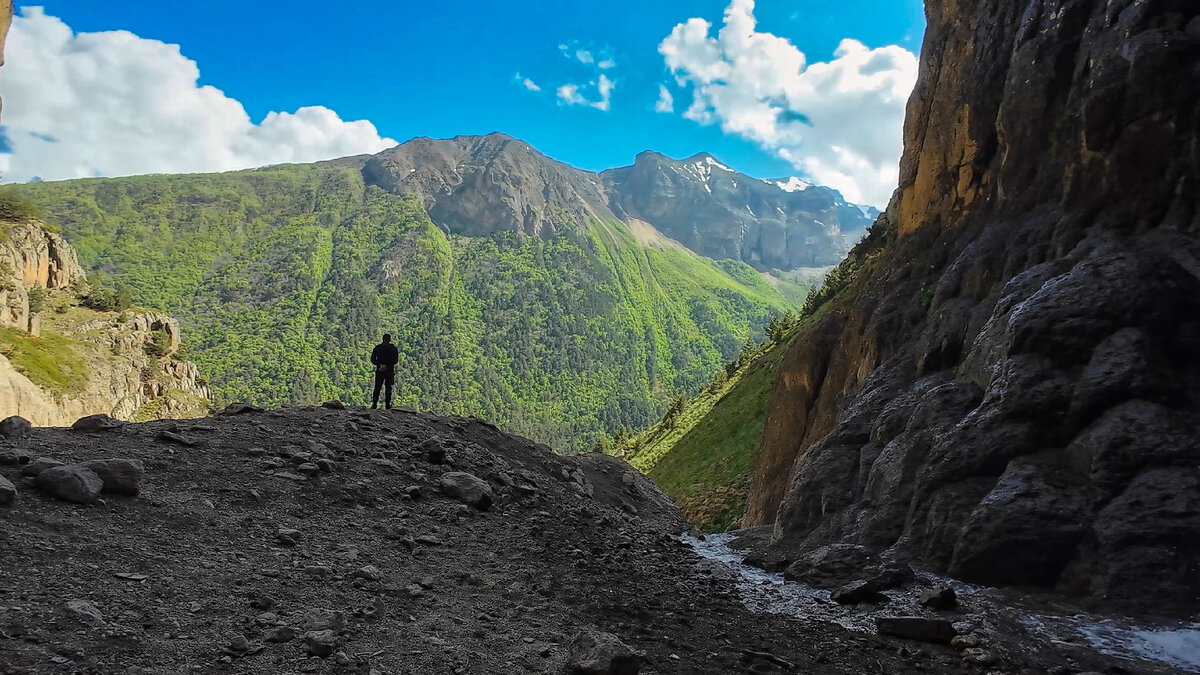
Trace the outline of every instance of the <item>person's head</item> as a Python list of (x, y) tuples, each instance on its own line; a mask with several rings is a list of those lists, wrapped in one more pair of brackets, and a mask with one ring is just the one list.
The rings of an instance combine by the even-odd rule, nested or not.
[(391, 334), (385, 333), (382, 338), (384, 344), (389, 343), (390, 343), (392, 338)]

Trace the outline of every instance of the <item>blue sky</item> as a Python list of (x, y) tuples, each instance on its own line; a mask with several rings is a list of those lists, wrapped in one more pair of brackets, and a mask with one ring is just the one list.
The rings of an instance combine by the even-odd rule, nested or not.
[[(783, 140), (722, 129), (723, 112), (717, 102), (707, 125), (681, 115), (701, 82), (694, 78), (679, 87), (658, 47), (677, 25), (696, 17), (712, 22), (714, 37), (730, 0), (578, 3), (542, 2), (352, 2), (296, 0), (287, 3), (219, 0), (201, 2), (44, 0), (44, 12), (79, 33), (124, 30), (141, 38), (179, 45), (183, 56), (198, 64), (200, 85), (211, 85), (242, 104), (255, 124), (271, 111), (293, 111), (306, 106), (325, 106), (344, 120), (369, 120), (383, 137), (404, 141), (415, 136), (442, 137), (500, 131), (525, 139), (550, 156), (592, 171), (629, 164), (637, 152), (650, 148), (676, 157), (707, 150), (739, 170), (758, 176), (805, 175), (806, 165), (780, 157)], [(761, 0), (752, 8), (759, 32), (787, 40), (811, 62), (831, 61), (841, 40), (852, 37), (871, 49), (895, 44), (916, 54), (925, 28), (921, 0), (864, 0), (833, 3), (810, 0)], [(563, 84), (578, 84), (584, 97), (599, 98), (593, 84), (601, 73), (614, 82), (609, 109), (565, 104), (555, 93)], [(0, 76), (0, 91), (5, 97), (5, 122), (20, 93), (3, 87), (15, 55), (10, 46), (9, 63)], [(654, 112), (660, 84), (667, 85), (675, 100), (674, 113)], [(812, 124), (808, 139), (789, 148), (804, 153), (820, 134), (820, 124)], [(55, 128), (36, 129), (36, 111), (29, 111), (29, 132), (54, 136)], [(543, 88), (533, 93), (513, 79), (518, 72)], [(593, 64), (580, 62), (579, 49), (594, 55)], [(608, 57), (614, 65), (601, 71), (594, 63)], [(805, 109), (794, 116), (807, 122)]]

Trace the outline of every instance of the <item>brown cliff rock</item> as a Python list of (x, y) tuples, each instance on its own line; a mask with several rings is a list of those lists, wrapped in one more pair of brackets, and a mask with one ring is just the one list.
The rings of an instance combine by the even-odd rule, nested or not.
[(1200, 244), (1200, 6), (1184, 0), (1088, 2), (1025, 0), (1021, 2), (930, 0), (920, 79), (910, 102), (900, 186), (888, 210), (845, 264), (852, 278), (792, 346), (775, 385), (745, 524), (775, 523), (775, 538), (758, 557), (778, 565), (825, 544), (843, 542), (910, 555), (939, 571), (982, 583), (1052, 586), (1102, 602), (1137, 605), (1152, 598), (1156, 612), (1190, 611), (1200, 606), (1200, 450)]
[(212, 395), (194, 363), (178, 358), (182, 335), (177, 320), (160, 312), (135, 308), (119, 311), (96, 311), (82, 306), (78, 290), (86, 278), (72, 246), (36, 221), (0, 223), (0, 328), (6, 329), (0, 344), (0, 416), (19, 415), (39, 426), (65, 426), (86, 415), (105, 414), (126, 420), (198, 416), (206, 413)]

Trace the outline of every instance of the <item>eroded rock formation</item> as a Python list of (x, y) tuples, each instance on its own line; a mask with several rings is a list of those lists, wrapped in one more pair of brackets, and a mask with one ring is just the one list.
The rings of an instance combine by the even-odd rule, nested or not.
[(774, 390), (746, 519), (747, 524), (775, 523), (775, 540), (759, 557), (778, 565), (825, 543), (845, 541), (918, 558), (937, 570), (982, 583), (1051, 586), (1099, 601), (1170, 612), (1200, 607), (1200, 275), (1200, 6), (1190, 0), (977, 2), (930, 0), (920, 79), (909, 105), (900, 188), (868, 239), (846, 261), (852, 279), (790, 348)]
[(13, 330), (0, 344), (0, 417), (19, 415), (40, 426), (64, 426), (83, 416), (102, 413), (126, 420), (197, 416), (205, 413), (212, 395), (194, 364), (177, 356), (182, 341), (177, 320), (157, 311), (134, 308), (118, 311), (96, 311), (80, 306), (79, 290), (86, 278), (74, 251), (63, 239), (34, 221), (0, 223), (0, 326)]

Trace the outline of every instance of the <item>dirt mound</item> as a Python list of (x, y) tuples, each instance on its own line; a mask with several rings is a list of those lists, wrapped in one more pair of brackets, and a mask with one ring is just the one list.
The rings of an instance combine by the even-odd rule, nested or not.
[[(579, 631), (604, 630), (645, 656), (646, 673), (787, 672), (790, 663), (803, 672), (949, 671), (959, 656), (949, 649), (906, 647), (825, 624), (751, 612), (742, 605), (732, 581), (721, 578), (676, 537), (686, 526), (679, 512), (654, 485), (619, 460), (605, 456), (566, 457), (478, 421), (413, 413), (312, 408), (263, 411), (247, 407), (207, 420), (122, 425), (98, 432), (44, 428), (0, 446), (0, 474), (16, 485), (16, 500), (0, 509), (0, 672), (158, 673), (201, 672), (562, 673), (570, 642)], [(142, 463), (136, 498), (105, 492), (87, 506), (60, 501), (21, 475), (21, 463), (41, 457), (76, 463), (113, 457)]]

